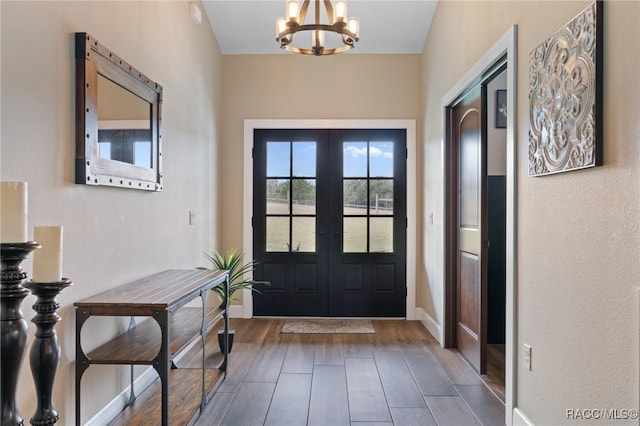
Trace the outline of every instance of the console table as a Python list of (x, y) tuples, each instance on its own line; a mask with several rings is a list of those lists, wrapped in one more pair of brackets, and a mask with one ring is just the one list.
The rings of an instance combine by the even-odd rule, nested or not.
[[(205, 342), (208, 328), (222, 320), (224, 324), (224, 339), (228, 342), (228, 297), (220, 307), (207, 307), (205, 301), (207, 291), (219, 285), (225, 285), (228, 296), (228, 275), (226, 271), (195, 270), (168, 270), (115, 288), (75, 303), (76, 313), (76, 425), (81, 425), (81, 377), (91, 364), (131, 365), (131, 391), (128, 405), (142, 409), (141, 419), (150, 415), (143, 410), (157, 409), (158, 395), (161, 402), (161, 422), (163, 426), (173, 423), (187, 423), (184, 419), (190, 416), (197, 417), (207, 403), (207, 398), (226, 376), (228, 357), (227, 350), (222, 354), (220, 365), (215, 369), (207, 369), (205, 365)], [(87, 319), (93, 316), (130, 316), (130, 329), (87, 354), (82, 349), (81, 330)], [(133, 365), (150, 365), (155, 369), (160, 379), (160, 389), (155, 391), (156, 399), (146, 397), (136, 402), (133, 383)], [(175, 358), (189, 349), (199, 338), (202, 342), (202, 370), (176, 368)], [(200, 398), (184, 398), (184, 391), (200, 388)], [(195, 308), (184, 306), (200, 296), (203, 306)], [(154, 321), (148, 320), (136, 325), (133, 317), (151, 317)], [(136, 422), (135, 412), (122, 422), (132, 424)], [(170, 397), (180, 398), (170, 405)], [(145, 393), (153, 391), (153, 384)]]

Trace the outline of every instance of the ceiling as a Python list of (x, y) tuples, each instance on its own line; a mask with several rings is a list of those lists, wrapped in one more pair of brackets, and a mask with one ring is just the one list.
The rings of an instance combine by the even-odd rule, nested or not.
[[(360, 41), (349, 54), (421, 54), (438, 0), (349, 0), (348, 5), (348, 15), (358, 17), (360, 21)], [(285, 0), (203, 0), (204, 9), (217, 40), (222, 54), (232, 55), (241, 54), (288, 54), (279, 48), (275, 40), (275, 19), (284, 15)], [(307, 24), (313, 16), (310, 11), (307, 17)]]

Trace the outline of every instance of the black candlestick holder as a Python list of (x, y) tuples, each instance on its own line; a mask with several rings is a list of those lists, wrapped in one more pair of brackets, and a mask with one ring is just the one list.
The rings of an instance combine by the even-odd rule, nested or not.
[(32, 319), (37, 328), (34, 341), (30, 353), (30, 365), (35, 385), (37, 397), (37, 407), (36, 412), (30, 420), (31, 425), (36, 426), (54, 425), (60, 417), (52, 404), (52, 397), (54, 382), (60, 356), (60, 346), (54, 325), (61, 319), (56, 312), (60, 306), (55, 297), (65, 288), (72, 285), (71, 280), (64, 278), (59, 282), (51, 282), (43, 283), (30, 281), (24, 284), (37, 298), (33, 308), (36, 314)]
[(1, 243), (0, 254), (1, 269), (0, 288), (0, 372), (0, 425), (5, 426), (23, 425), (24, 421), (17, 410), (15, 398), (18, 379), (26, 348), (28, 333), (28, 326), (21, 309), (22, 301), (30, 292), (22, 286), (28, 275), (21, 269), (20, 265), (29, 255), (32, 251), (41, 247), (37, 242), (25, 242), (23, 243)]

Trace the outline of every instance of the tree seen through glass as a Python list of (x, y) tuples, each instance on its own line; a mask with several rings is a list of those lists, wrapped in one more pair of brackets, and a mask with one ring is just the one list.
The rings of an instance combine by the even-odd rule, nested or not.
[[(393, 180), (394, 172), (393, 168), (394, 146), (393, 142), (344, 141), (343, 146), (343, 228), (343, 253), (393, 252), (393, 219), (394, 207)], [(385, 218), (373, 219), (372, 216), (388, 216)]]
[(293, 142), (274, 141), (267, 143), (267, 150), (266, 211), (267, 215), (266, 228), (267, 251), (286, 252), (316, 252), (316, 142), (311, 141)]

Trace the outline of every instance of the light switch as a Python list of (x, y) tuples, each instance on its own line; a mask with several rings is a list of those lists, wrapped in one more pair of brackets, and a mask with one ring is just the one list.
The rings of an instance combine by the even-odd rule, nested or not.
[(531, 346), (525, 343), (524, 346), (524, 365), (526, 369), (530, 371), (532, 370), (531, 359), (532, 354), (532, 350)]

